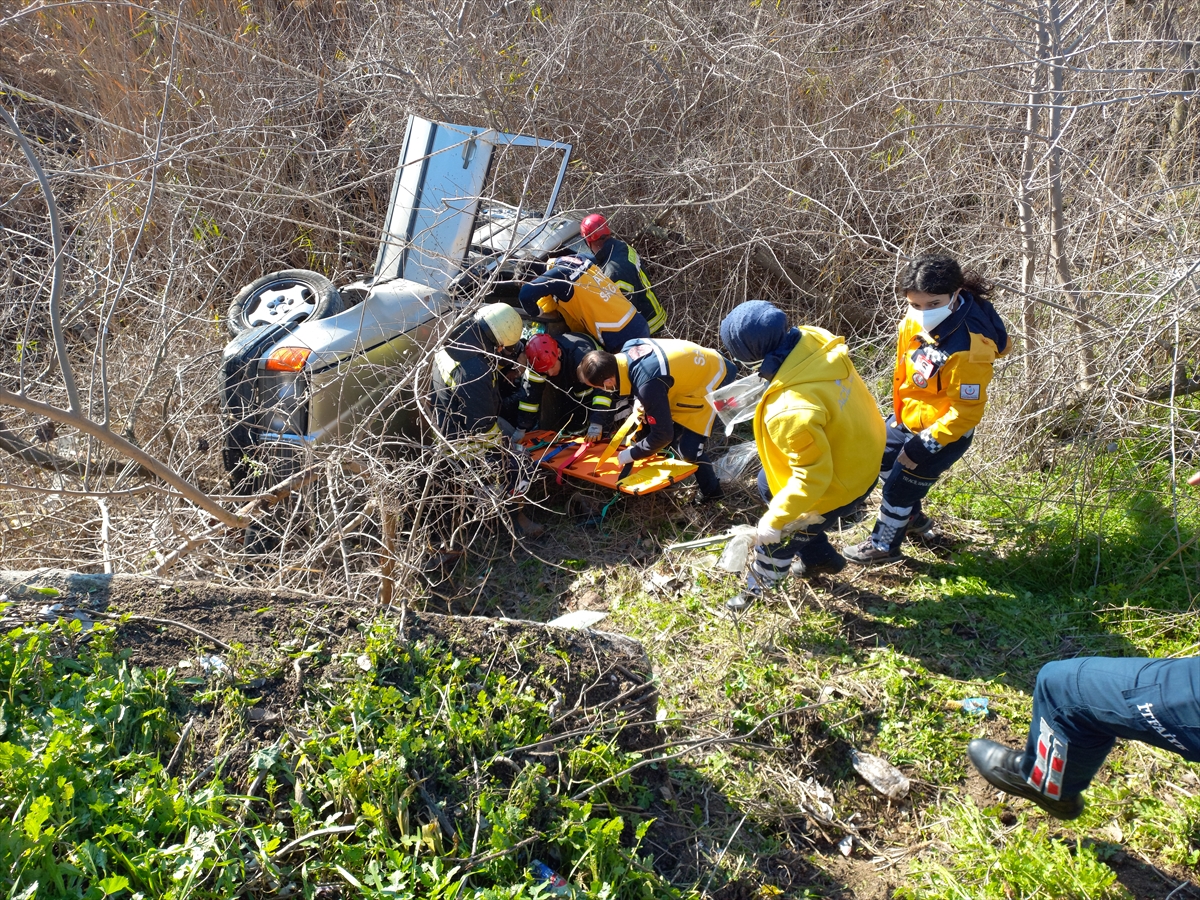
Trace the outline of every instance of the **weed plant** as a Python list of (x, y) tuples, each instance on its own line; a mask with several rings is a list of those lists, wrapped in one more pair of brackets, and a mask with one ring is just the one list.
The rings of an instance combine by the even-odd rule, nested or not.
[[(240, 896), (537, 897), (545, 892), (527, 868), (535, 855), (563, 874), (582, 895), (613, 897), (675, 896), (639, 848), (649, 826), (648, 788), (627, 770), (640, 756), (619, 748), (617, 719), (601, 723), (587, 736), (562, 739), (535, 676), (519, 683), (438, 647), (402, 643), (389, 623), (368, 629), (363, 654), (329, 671), (307, 700), (305, 717), (234, 765), (235, 752), (190, 759), (186, 776), (166, 771), (187, 715), (210, 714), (215, 721), (252, 705), (239, 684), (181, 678), (176, 670), (130, 668), (114, 650), (114, 631), (99, 625), (85, 637), (74, 623), (14, 629), (0, 639), (0, 855), (3, 892), (13, 898), (227, 898)], [(229, 746), (244, 746), (246, 735), (231, 728), (224, 736)], [(527, 755), (540, 744), (562, 752)]]

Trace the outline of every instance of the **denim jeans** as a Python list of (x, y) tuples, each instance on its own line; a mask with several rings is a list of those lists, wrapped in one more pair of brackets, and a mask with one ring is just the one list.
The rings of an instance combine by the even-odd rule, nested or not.
[(1048, 663), (1038, 673), (1034, 693), (1032, 720), (1021, 771), (1031, 785), (1053, 799), (1074, 797), (1087, 787), (1119, 737), (1143, 742), (1177, 753), (1192, 762), (1200, 761), (1200, 657), (1165, 659), (1088, 657)]

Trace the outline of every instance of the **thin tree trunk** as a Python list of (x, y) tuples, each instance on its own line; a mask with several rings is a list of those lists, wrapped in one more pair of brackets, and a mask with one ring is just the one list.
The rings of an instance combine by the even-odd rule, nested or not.
[(1086, 302), (1070, 264), (1067, 245), (1067, 227), (1064, 214), (1062, 184), (1062, 110), (1064, 71), (1059, 0), (1047, 0), (1047, 23), (1049, 42), (1049, 70), (1050, 82), (1048, 139), (1050, 147), (1048, 162), (1049, 174), (1050, 249), (1057, 279), (1070, 307), (1076, 311), (1075, 322), (1078, 346), (1079, 388), (1089, 390), (1096, 380), (1096, 371), (1092, 345), (1093, 333), (1086, 316)]
[(1168, 147), (1173, 156), (1186, 127), (1189, 112), (1190, 96), (1196, 90), (1196, 68), (1192, 65), (1191, 56), (1194, 45), (1190, 42), (1185, 41), (1180, 43), (1178, 51), (1180, 56), (1183, 70), (1182, 85), (1182, 94), (1176, 98), (1172, 115), (1168, 128)]
[(1031, 383), (1038, 383), (1032, 376), (1036, 363), (1034, 356), (1039, 345), (1036, 306), (1030, 298), (1033, 292), (1038, 252), (1033, 204), (1033, 181), (1035, 176), (1036, 154), (1035, 136), (1040, 126), (1040, 110), (1045, 101), (1043, 82), (1048, 39), (1045, 24), (1039, 20), (1037, 55), (1032, 68), (1029, 97), (1026, 110), (1025, 133), (1021, 163), (1019, 192), (1016, 200), (1022, 241), (1021, 287), (1023, 298), (1022, 320), (1026, 350), (1025, 367)]

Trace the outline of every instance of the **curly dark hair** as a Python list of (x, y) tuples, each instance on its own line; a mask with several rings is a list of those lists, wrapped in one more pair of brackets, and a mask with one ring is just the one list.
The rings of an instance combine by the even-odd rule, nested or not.
[(898, 277), (897, 290), (902, 295), (912, 290), (931, 294), (951, 294), (963, 287), (979, 300), (990, 302), (993, 284), (977, 271), (969, 270), (964, 273), (956, 259), (946, 255), (928, 254), (912, 259)]

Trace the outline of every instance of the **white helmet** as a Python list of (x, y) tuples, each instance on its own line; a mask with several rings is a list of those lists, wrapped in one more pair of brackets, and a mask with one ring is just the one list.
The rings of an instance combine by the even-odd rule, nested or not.
[(511, 347), (516, 345), (520, 342), (523, 329), (522, 319), (516, 310), (506, 303), (498, 302), (483, 306), (475, 315), (475, 320), (488, 328), (497, 344), (503, 347)]

